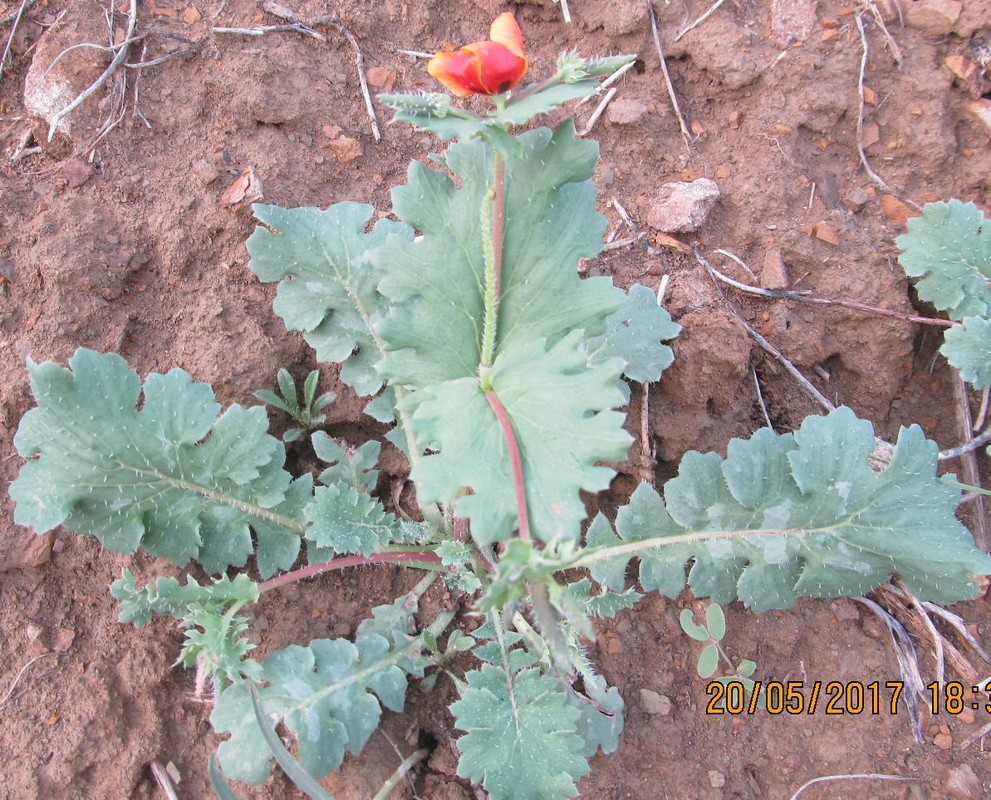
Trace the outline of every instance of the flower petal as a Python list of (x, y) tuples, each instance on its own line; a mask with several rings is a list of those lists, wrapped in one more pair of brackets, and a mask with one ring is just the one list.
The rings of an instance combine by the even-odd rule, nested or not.
[(430, 75), (445, 85), (458, 97), (466, 97), (476, 93), (488, 93), (481, 81), (481, 64), (476, 55), (467, 48), (463, 48), (455, 52), (444, 52), (436, 54), (429, 62), (427, 68)]
[(482, 88), (475, 90), (488, 95), (500, 94), (516, 86), (527, 71), (527, 60), (513, 52), (501, 44), (490, 41), (468, 45), (461, 49), (473, 53), (480, 67), (479, 80)]
[(524, 49), (524, 42), (521, 30), (515, 18), (511, 12), (503, 12), (491, 24), (489, 37), (491, 41), (502, 45), (521, 58), (525, 58)]

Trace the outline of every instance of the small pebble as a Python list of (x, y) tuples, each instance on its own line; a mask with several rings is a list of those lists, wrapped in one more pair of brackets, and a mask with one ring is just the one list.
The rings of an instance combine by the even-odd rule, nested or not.
[(667, 716), (671, 713), (672, 704), (670, 698), (664, 695), (658, 693), (650, 689), (640, 689), (641, 702), (646, 712), (652, 715)]
[(726, 782), (725, 776), (719, 770), (709, 770), (708, 775), (710, 786), (713, 788), (720, 788), (724, 786)]

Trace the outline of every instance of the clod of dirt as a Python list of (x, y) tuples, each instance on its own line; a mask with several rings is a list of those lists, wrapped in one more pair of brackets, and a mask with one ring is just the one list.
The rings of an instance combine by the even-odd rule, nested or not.
[(786, 47), (795, 41), (805, 41), (815, 28), (817, 23), (816, 0), (772, 0), (771, 7), (771, 25), (772, 41), (782, 47)]
[(650, 112), (649, 108), (645, 103), (633, 98), (624, 98), (620, 97), (612, 101), (606, 110), (606, 118), (609, 123), (619, 125), (632, 125), (641, 123)]
[(915, 0), (905, 7), (905, 17), (907, 25), (936, 36), (945, 36), (952, 32), (956, 23), (960, 16), (963, 8), (962, 0)]
[(87, 182), (94, 173), (94, 169), (91, 165), (79, 158), (74, 158), (67, 161), (62, 164), (62, 173), (67, 182), (67, 186), (72, 189), (77, 188)]
[(984, 794), (981, 780), (969, 765), (963, 764), (951, 769), (944, 785), (946, 795), (957, 800), (981, 800)]
[(248, 206), (263, 199), (263, 190), (261, 181), (256, 175), (253, 167), (247, 167), (221, 196), (221, 204), (225, 206)]
[(341, 164), (347, 166), (356, 163), (363, 155), (363, 148), (357, 140), (344, 134), (340, 126), (329, 124), (322, 127), (322, 133), (326, 139), (335, 159)]
[(664, 232), (696, 232), (703, 224), (720, 196), (718, 185), (710, 179), (700, 178), (690, 183), (676, 182), (664, 184), (650, 203), (647, 214), (647, 222), (652, 228)]

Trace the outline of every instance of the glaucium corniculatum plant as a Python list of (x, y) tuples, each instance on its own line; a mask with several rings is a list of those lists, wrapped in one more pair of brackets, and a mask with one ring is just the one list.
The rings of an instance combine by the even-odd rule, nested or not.
[[(123, 553), (142, 549), (198, 571), (140, 586), (129, 570), (111, 586), (122, 620), (142, 626), (156, 614), (172, 614), (186, 632), (179, 660), (213, 682), (212, 727), (225, 737), (209, 770), (221, 798), (237, 797), (226, 779), (261, 784), (275, 760), (310, 797), (328, 796), (316, 781), (363, 748), (385, 709), (401, 712), (409, 679), (453, 680), (458, 698), (451, 706), (460, 757), (457, 773), (499, 800), (572, 798), (594, 752), (615, 750), (623, 727), (623, 698), (594, 668), (586, 644), (595, 635), (592, 620), (632, 607), (649, 590), (675, 598), (686, 587), (721, 604), (738, 599), (756, 611), (788, 608), (797, 598), (860, 595), (897, 573), (919, 598), (946, 603), (973, 596), (991, 564), (953, 514), (960, 494), (935, 479), (935, 447), (916, 426), (903, 430), (885, 471), (872, 470), (873, 430), (846, 408), (807, 420), (792, 434), (765, 429), (729, 443), (727, 457), (690, 451), (661, 492), (644, 482), (612, 521), (600, 514), (589, 522), (580, 492), (605, 491), (632, 442), (623, 425), (630, 381), (655, 382), (673, 359), (667, 344), (680, 330), (647, 287), (617, 288), (608, 277), (578, 278), (577, 263), (600, 253), (605, 226), (592, 182), (598, 146), (576, 137), (572, 121), (513, 134), (510, 129), (597, 89), (597, 80), (630, 60), (562, 54), (552, 77), (516, 90), (528, 67), (520, 28), (504, 13), (493, 22), (489, 40), (434, 57), (428, 69), (459, 95), (492, 95), (492, 109), (478, 115), (455, 105), (447, 94), (384, 95), (398, 119), (454, 142), (429, 165), (413, 161), (405, 184), (393, 189), (393, 216), (370, 225), (372, 207), (347, 201), (322, 209), (256, 205), (259, 227), (248, 241), (251, 268), (263, 282), (278, 282), (274, 311), (314, 348), (319, 363), (339, 362), (341, 381), (369, 400), (365, 413), (392, 426), (387, 438), (407, 456), (419, 514), (385, 507), (375, 494), (379, 440), (353, 447), (318, 430), (308, 437), (325, 470), (292, 478), (263, 407), (220, 409), (211, 388), (178, 369), (141, 380), (118, 355), (78, 350), (67, 367), (29, 362), (36, 407), (24, 416), (14, 442), (26, 461), (11, 488), (17, 522), (43, 532), (61, 525)], [(414, 588), (361, 623), (353, 640), (321, 639), (252, 658), (245, 611), (265, 593), (319, 573), (382, 561), (423, 571)], [(418, 599), (438, 579), (470, 603), (468, 616), (447, 610), (417, 621)], [(421, 755), (408, 758), (384, 788), (387, 792)], [(307, 383), (307, 409), (317, 389)]]

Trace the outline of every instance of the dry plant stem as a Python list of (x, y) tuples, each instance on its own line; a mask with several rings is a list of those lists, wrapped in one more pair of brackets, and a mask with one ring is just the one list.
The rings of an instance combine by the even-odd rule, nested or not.
[(559, 0), (561, 6), (564, 22), (570, 24), (572, 20), (568, 3), (568, 0)]
[(975, 432), (984, 426), (985, 421), (988, 409), (989, 399), (991, 396), (991, 389), (985, 388), (982, 393), (982, 398), (977, 418), (974, 422), (972, 427), (971, 432)]
[(726, 0), (717, 0), (707, 11), (677, 34), (674, 41), (678, 41), (687, 33), (700, 25), (714, 13)]
[[(51, 120), (48, 136), (48, 142), (52, 141), (56, 132), (58, 124), (87, 99), (102, 87), (117, 70), (126, 59), (130, 49), (129, 45), (120, 47), (114, 58), (99, 78), (88, 88), (81, 93), (66, 107), (54, 115)], [(130, 7), (127, 27), (124, 38), (125, 43), (130, 42), (134, 37), (134, 32), (137, 20), (137, 0), (130, 0)]]
[(616, 95), (618, 89), (614, 87), (609, 89), (600, 101), (598, 105), (591, 115), (588, 121), (579, 134), (581, 136), (586, 136), (592, 129), (608, 105)]
[(865, 99), (864, 82), (869, 53), (869, 46), (862, 18), (863, 10), (855, 15), (855, 21), (859, 32), (862, 45), (862, 55), (858, 83), (859, 107), (857, 121), (857, 147), (860, 160), (867, 174), (876, 185), (883, 190), (890, 193), (891, 190), (882, 178), (873, 170), (868, 161), (863, 144), (863, 128), (866, 103)]
[(854, 774), (834, 775), (815, 778), (805, 783), (791, 796), (790, 800), (797, 800), (804, 790), (816, 784), (832, 781), (843, 780), (881, 780), (903, 782), (919, 782), (918, 777), (900, 776), (872, 773), (858, 773)]
[[(959, 324), (954, 321), (920, 316), (844, 299), (829, 299), (812, 297), (800, 294), (766, 289), (742, 283), (727, 276), (710, 266), (711, 273), (717, 280), (752, 295), (818, 305), (838, 306), (874, 315), (892, 318), (914, 323), (949, 328)], [(746, 268), (748, 272), (753, 272), (739, 258), (724, 250), (714, 251), (727, 256)]]
[(946, 450), (940, 451), (938, 455), (938, 460), (943, 461), (959, 457), (991, 443), (991, 426), (982, 433), (982, 434), (966, 443), (957, 447)]
[(58, 654), (54, 652), (48, 652), (34, 657), (28, 660), (19, 671), (4, 697), (0, 699), (0, 710), (12, 700), (15, 689), (23, 676), (30, 666), (39, 660), (48, 656), (57, 656)]
[[(967, 387), (960, 375), (958, 370), (954, 369), (954, 393), (958, 427), (964, 437), (971, 435), (973, 428), (973, 423), (969, 400)], [(973, 533), (976, 544), (983, 552), (991, 552), (991, 537), (988, 529), (986, 511), (986, 504), (983, 496), (978, 494), (976, 498), (975, 524)], [(971, 451), (962, 456), (963, 473), (965, 482), (975, 486), (981, 486), (981, 478), (975, 453)]]
[(769, 416), (764, 399), (758, 376), (755, 368), (752, 368), (752, 374), (760, 407), (768, 428), (773, 429), (773, 425)]
[(162, 790), (169, 800), (179, 800), (178, 795), (165, 767), (159, 761), (153, 761), (150, 766), (150, 771)]
[(656, 14), (653, 3), (648, 1), (648, 8), (655, 45), (659, 56), (660, 64), (671, 103), (675, 112), (686, 147), (690, 149), (693, 139), (682, 114), (666, 64), (666, 60), (661, 43)]
[(430, 751), (426, 748), (422, 748), (405, 758), (396, 770), (383, 785), (371, 800), (386, 800), (389, 795), (417, 763), (423, 760), (429, 755)]
[[(897, 68), (900, 70), (903, 57), (899, 46), (890, 33), (885, 23), (882, 15), (872, 0), (867, 0), (866, 4), (866, 8), (871, 11), (872, 15), (885, 37), (891, 52)], [(898, 12), (900, 23), (904, 25), (901, 9), (896, 1), (894, 4)]]
[(976, 731), (960, 743), (961, 750), (966, 749), (975, 742), (981, 740), (985, 737), (991, 734), (991, 722)]
[(257, 36), (261, 36), (269, 33), (288, 32), (296, 32), (316, 39), (322, 42), (327, 42), (326, 36), (300, 23), (289, 23), (274, 25), (258, 26), (251, 28), (215, 27), (211, 28), (212, 33)]
[(730, 313), (739, 321), (758, 344), (779, 361), (789, 374), (796, 379), (799, 383), (827, 412), (835, 410), (835, 405), (830, 401), (812, 384), (801, 373), (788, 359), (745, 321), (728, 303), (719, 286), (716, 271), (706, 259), (696, 250), (694, 254), (697, 261), (706, 269)]
[[(10, 54), (13, 40), (24, 13), (35, 0), (23, 0), (13, 17), (13, 23), (2, 57), (0, 57), (0, 77), (2, 77), (4, 69)], [(6, 17), (3, 21), (7, 21)]]
[[(610, 87), (616, 82), (627, 72), (635, 66), (636, 61), (631, 61), (621, 67), (605, 79), (599, 85), (599, 92)], [(580, 99), (577, 104), (579, 106), (583, 105), (590, 101), (596, 95), (589, 95)], [(429, 53), (428, 57), (433, 57)]]
[(641, 454), (640, 473), (641, 482), (652, 482), (655, 460), (649, 426), (649, 407), (650, 383), (642, 383), (642, 398), (640, 420)]
[(293, 582), (318, 576), (326, 572), (357, 566), (369, 565), (375, 563), (403, 563), (424, 568), (434, 569), (433, 565), (441, 565), (441, 558), (431, 551), (420, 551), (392, 550), (373, 554), (366, 556), (356, 555), (343, 557), (298, 569), (261, 582), (258, 586), (260, 592), (265, 592)]

